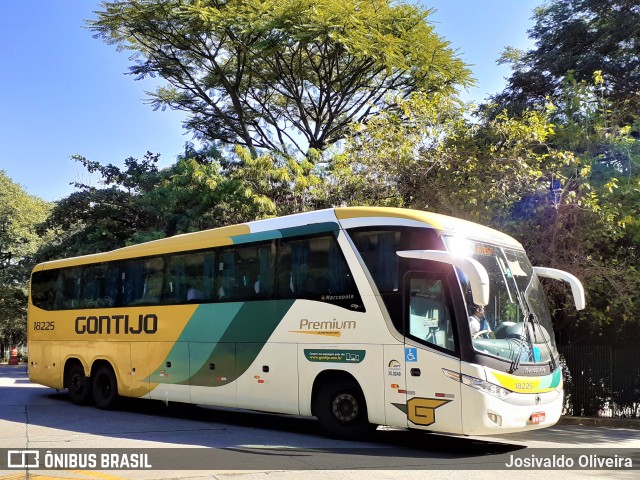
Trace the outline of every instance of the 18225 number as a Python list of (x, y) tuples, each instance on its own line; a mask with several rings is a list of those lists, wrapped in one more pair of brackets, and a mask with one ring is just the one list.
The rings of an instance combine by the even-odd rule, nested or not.
[(55, 324), (52, 320), (47, 322), (34, 322), (33, 325), (34, 330), (41, 331), (53, 331), (55, 328)]

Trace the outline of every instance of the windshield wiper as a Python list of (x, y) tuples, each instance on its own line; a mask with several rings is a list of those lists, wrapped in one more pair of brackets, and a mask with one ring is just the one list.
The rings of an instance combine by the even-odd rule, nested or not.
[(543, 328), (538, 318), (535, 314), (531, 313), (532, 326), (534, 335), (536, 337), (535, 329), (535, 325), (539, 326), (538, 327), (539, 333), (542, 338), (543, 343), (548, 351), (550, 359), (550, 368), (552, 372), (556, 369), (557, 365), (552, 348)]
[(533, 349), (528, 323), (530, 319), (533, 315), (530, 311), (530, 306), (525, 300), (523, 293), (520, 290), (516, 282), (515, 283), (515, 290), (517, 299), (523, 314), (523, 327), (525, 331), (525, 335), (520, 335), (519, 348), (517, 354), (510, 367), (509, 373), (515, 372), (518, 368), (521, 361), (522, 353), (526, 346), (522, 344), (528, 341), (528, 344), (531, 348), (531, 354), (533, 354)]
[[(537, 338), (538, 335), (542, 338), (542, 342), (545, 346), (550, 356), (550, 367), (551, 371), (556, 370), (557, 364), (550, 343), (537, 317), (533, 312), (524, 317), (523, 326), (526, 332), (526, 336), (520, 336), (520, 343), (516, 358), (515, 358), (510, 367), (509, 373), (515, 372), (518, 368), (521, 361), (522, 354), (525, 347), (524, 342), (526, 342), (530, 351), (530, 355), (535, 361), (534, 343), (538, 343)], [(531, 331), (529, 331), (528, 323), (531, 322)], [(536, 332), (536, 324), (538, 327), (538, 334)], [(533, 332), (533, 338), (530, 336)]]
[(519, 348), (516, 356), (512, 363), (511, 362), (509, 373), (513, 373), (518, 369), (521, 359), (525, 347), (530, 347), (530, 354), (533, 354), (533, 348), (530, 332), (528, 327), (529, 317), (534, 315), (532, 314), (524, 315), (523, 325), (523, 329), (525, 330), (525, 335), (519, 335)]
[[(550, 361), (550, 368), (552, 372), (557, 366), (553, 351), (550, 344), (549, 339), (545, 333), (544, 329), (540, 323), (538, 316), (534, 313), (534, 309), (529, 302), (529, 294), (530, 290), (534, 285), (534, 277), (532, 276), (529, 281), (524, 293), (521, 294), (521, 303), (526, 304), (528, 313), (527, 318), (531, 323), (532, 332), (534, 339), (530, 338), (531, 352), (535, 362), (534, 341), (538, 344), (535, 326), (537, 325), (539, 334), (542, 338), (542, 342), (549, 353)], [(525, 322), (525, 328), (526, 326), (526, 320)], [(546, 333), (550, 335), (549, 332)]]

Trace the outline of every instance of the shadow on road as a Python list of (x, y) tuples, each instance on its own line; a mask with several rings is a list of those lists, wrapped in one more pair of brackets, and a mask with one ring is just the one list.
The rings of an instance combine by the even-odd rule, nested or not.
[[(519, 444), (398, 429), (380, 428), (359, 442), (328, 439), (320, 431), (316, 419), (221, 408), (214, 408), (175, 403), (164, 404), (158, 401), (135, 399), (122, 399), (116, 411), (105, 411), (89, 406), (78, 406), (71, 403), (66, 392), (22, 385), (26, 380), (24, 371), (20, 374), (11, 374), (12, 384), (0, 386), (0, 421), (24, 422), (28, 424), (30, 442), (53, 441), (52, 436), (58, 436), (58, 441), (83, 442), (86, 434), (116, 439), (134, 440), (148, 446), (162, 446), (166, 444), (215, 448), (256, 458), (260, 456), (279, 456), (296, 457), (298, 461), (320, 462), (320, 458), (337, 468), (342, 465), (367, 468), (367, 466), (420, 466), (427, 462), (450, 461), (458, 459), (500, 456), (525, 448)], [(0, 379), (9, 377), (5, 368), (0, 371)]]
[(579, 426), (562, 427), (493, 437), (463, 437), (382, 427), (359, 441), (334, 440), (323, 436), (315, 419), (223, 408), (216, 408), (138, 399), (122, 399), (118, 410), (104, 411), (91, 406), (77, 406), (70, 402), (68, 394), (28, 383), (24, 367), (0, 366), (0, 437), (5, 443), (14, 441), (11, 431), (17, 432), (15, 442), (26, 442), (29, 448), (138, 448), (154, 450), (171, 470), (200, 459), (200, 465), (215, 465), (229, 470), (394, 469), (492, 469), (503, 469), (509, 458), (554, 455), (560, 451), (564, 455), (581, 455), (588, 452), (600, 454), (606, 450), (590, 450), (586, 447), (606, 447), (616, 454), (631, 456), (640, 464), (640, 454), (635, 450), (629, 453), (638, 431), (620, 430)]

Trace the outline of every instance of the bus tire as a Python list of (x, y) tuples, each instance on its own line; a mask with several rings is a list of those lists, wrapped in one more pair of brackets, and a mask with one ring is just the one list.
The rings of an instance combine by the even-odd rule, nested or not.
[(336, 438), (358, 438), (370, 431), (376, 426), (369, 424), (365, 399), (358, 384), (352, 381), (342, 380), (335, 383), (328, 381), (322, 384), (314, 401), (314, 414), (317, 418), (323, 431), (330, 436)]
[(69, 397), (74, 404), (81, 405), (86, 405), (91, 403), (92, 399), (92, 385), (91, 378), (85, 375), (84, 367), (79, 363), (75, 362), (70, 365), (67, 374), (66, 384), (68, 389)]
[(93, 395), (96, 406), (101, 409), (108, 410), (114, 409), (118, 401), (119, 395), (118, 397), (117, 380), (115, 374), (110, 366), (104, 365), (100, 365), (96, 370), (92, 380), (93, 386)]

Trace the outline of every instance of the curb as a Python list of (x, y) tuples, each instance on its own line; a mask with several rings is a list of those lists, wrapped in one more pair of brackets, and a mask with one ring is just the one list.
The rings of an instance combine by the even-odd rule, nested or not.
[(568, 425), (582, 426), (603, 427), (615, 428), (634, 429), (640, 430), (640, 418), (623, 418), (601, 417), (585, 417), (565, 416), (561, 416), (557, 424), (561, 426)]

